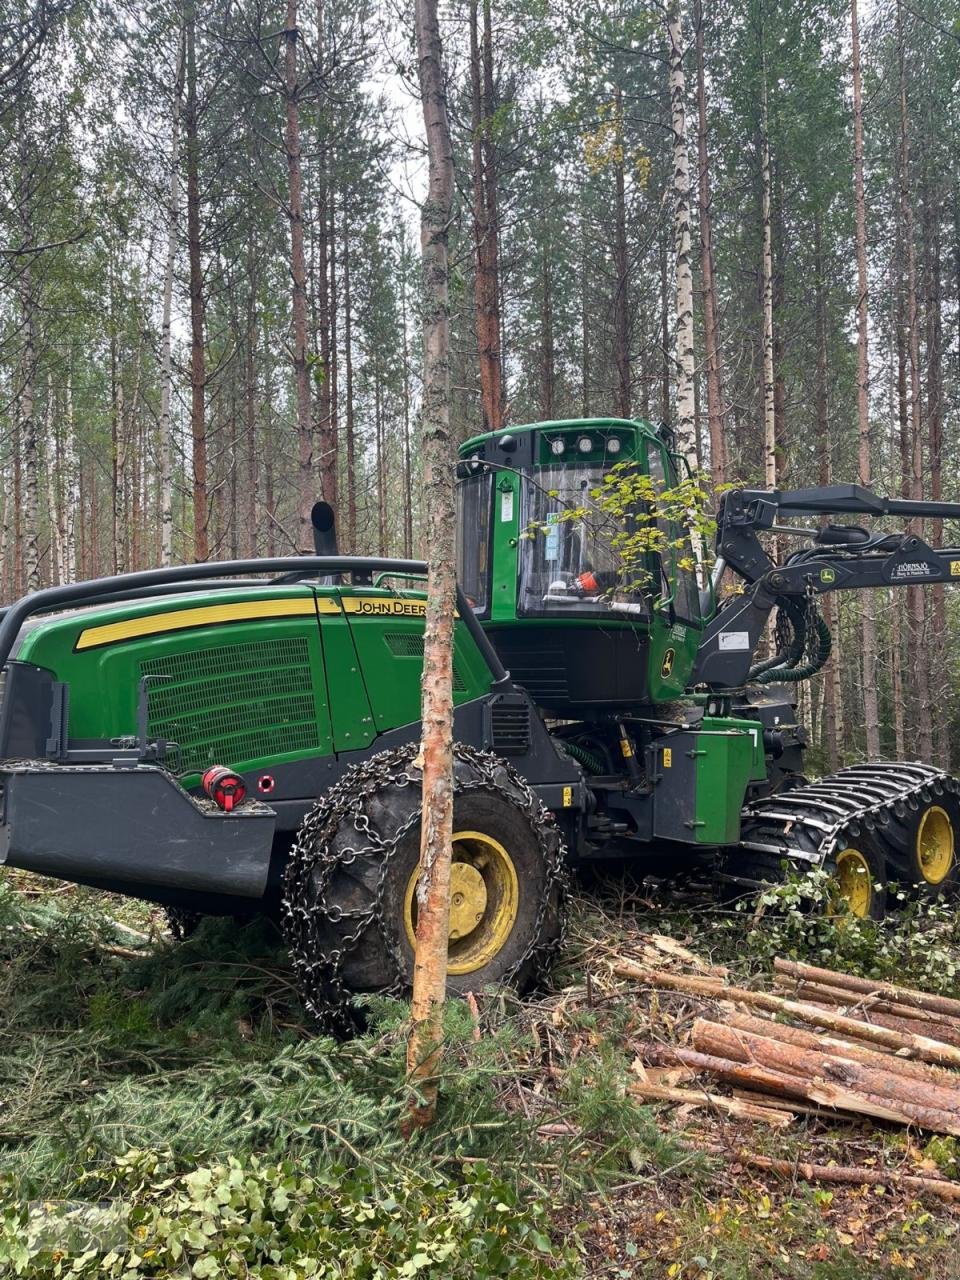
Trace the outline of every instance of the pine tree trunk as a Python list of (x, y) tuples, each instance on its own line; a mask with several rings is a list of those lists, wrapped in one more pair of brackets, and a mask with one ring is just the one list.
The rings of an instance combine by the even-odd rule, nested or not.
[(258, 525), (257, 500), (258, 484), (257, 417), (257, 399), (258, 391), (256, 353), (258, 341), (257, 286), (257, 252), (252, 229), (248, 235), (247, 252), (247, 290), (244, 347), (244, 448), (245, 466), (244, 519), (246, 538), (245, 552), (250, 557), (256, 557), (258, 548)]
[(187, 228), (191, 325), (191, 429), (193, 477), (194, 560), (201, 563), (209, 558), (207, 463), (207, 445), (205, 411), (206, 378), (204, 340), (205, 318), (205, 297), (202, 264), (201, 202), (199, 180), (199, 130), (196, 57), (196, 4), (191, 0), (185, 16), (186, 94), (184, 118), (186, 140), (187, 198)]
[(704, 57), (703, 8), (701, 0), (696, 0), (694, 11), (697, 82), (698, 136), (698, 199), (704, 320), (704, 358), (706, 381), (708, 426), (710, 445), (710, 471), (714, 485), (723, 483), (726, 477), (725, 404), (720, 348), (719, 322), (713, 258), (713, 218), (707, 133), (707, 116)]
[(437, 1076), (442, 1045), (442, 1015), (446, 989), (453, 809), (452, 741), (453, 724), (452, 671), (456, 579), (453, 444), (450, 427), (449, 310), (448, 233), (454, 190), (453, 152), (447, 109), (436, 0), (415, 0), (420, 86), (429, 162), (429, 188), (421, 213), (424, 362), (422, 426), (423, 488), (430, 562), (424, 647), (421, 762), (423, 773), (423, 808), (416, 950), (406, 1066), (421, 1098), (412, 1098), (406, 1120), (406, 1131), (431, 1124), (436, 1114)]
[(413, 494), (411, 448), (409, 344), (407, 326), (407, 239), (404, 231), (402, 240), (400, 281), (401, 297), (402, 340), (403, 441), (403, 490), (404, 500), (403, 523), (403, 554), (406, 559), (413, 556)]
[(622, 96), (618, 85), (615, 91), (615, 118), (617, 134), (617, 155), (614, 161), (614, 289), (614, 353), (617, 378), (616, 411), (621, 418), (630, 418), (632, 397), (630, 351), (629, 292), (629, 266), (626, 223), (625, 180), (623, 150)]
[[(828, 360), (826, 318), (826, 297), (824, 275), (821, 218), (818, 210), (814, 222), (815, 302), (815, 335), (816, 357), (815, 390), (816, 439), (819, 464), (819, 484), (830, 485), (832, 478), (828, 391)], [(836, 770), (839, 765), (838, 722), (839, 705), (838, 692), (838, 655), (834, 650), (823, 671), (823, 741), (830, 770)], [(823, 596), (824, 619), (836, 644), (838, 629), (838, 614), (836, 598), (831, 592)]]
[(768, 487), (776, 487), (778, 471), (775, 401), (773, 312), (773, 270), (771, 192), (771, 167), (768, 120), (766, 63), (764, 58), (762, 63), (761, 96), (761, 221), (762, 240), (761, 263), (762, 343), (762, 378), (764, 478)]
[[(924, 241), (927, 255), (926, 339), (928, 452), (930, 479), (930, 499), (936, 503), (943, 500), (942, 478), (944, 445), (943, 396), (943, 344), (940, 229), (937, 211), (940, 203), (935, 183), (931, 192), (931, 178), (928, 174), (925, 180), (927, 225)], [(941, 675), (949, 670), (946, 653), (947, 617), (945, 585), (939, 582), (931, 587), (931, 615), (932, 619), (931, 650), (933, 670)], [(933, 731), (934, 745), (933, 761), (944, 768), (950, 768), (950, 747), (949, 724), (946, 715), (937, 715)], [(946, 705), (950, 690), (942, 677), (931, 692), (931, 705), (938, 707)], [(931, 542), (935, 547), (943, 544), (943, 520), (936, 519), (931, 522)]]
[(684, 454), (693, 469), (697, 466), (694, 372), (695, 357), (694, 344), (693, 289), (691, 254), (689, 158), (686, 131), (684, 48), (680, 0), (671, 0), (667, 16), (672, 137), (675, 252), (675, 405), (675, 426), (678, 449)]
[[(905, 323), (904, 348), (906, 352), (909, 394), (909, 496), (915, 500), (922, 498), (922, 434), (919, 335), (914, 225), (909, 186), (909, 129), (901, 3), (897, 1), (897, 45), (900, 121), (899, 205), (905, 272), (903, 287), (905, 303)], [(916, 728), (921, 759), (930, 760), (933, 755), (933, 740), (929, 683), (929, 657), (926, 644), (926, 602), (922, 588), (913, 585), (907, 589), (907, 609), (910, 626), (910, 641), (915, 657), (913, 668), (916, 697)], [(923, 537), (923, 523), (912, 521), (908, 528)]]
[(494, 100), (491, 0), (483, 0), (483, 38), (480, 42), (478, 0), (471, 0), (469, 12), (472, 122), (473, 212), (476, 264), (475, 303), (483, 432), (499, 430), (503, 421), (499, 257), (499, 204), (496, 144), (492, 135)]
[[(311, 512), (315, 499), (313, 440), (307, 342), (307, 302), (301, 160), (298, 69), (297, 65), (298, 15), (298, 0), (287, 0), (285, 27), (283, 34), (284, 54), (285, 140), (289, 184), (287, 209), (290, 228), (292, 294), (293, 364), (296, 401), (298, 452), (298, 543), (301, 551), (308, 552), (313, 548)], [(335, 492), (335, 486), (329, 477), (330, 470), (335, 473), (335, 458), (324, 458), (324, 491)]]
[[(869, 412), (868, 289), (864, 176), (863, 108), (858, 9), (858, 0), (851, 0), (854, 148), (854, 178), (857, 284), (857, 385), (859, 478), (862, 485), (869, 486), (872, 478), (871, 442)], [(862, 683), (867, 757), (875, 760), (880, 754), (879, 709), (876, 676), (877, 632), (871, 592), (859, 601), (862, 612), (861, 628), (864, 678)]]
[(347, 465), (347, 488), (348, 492), (347, 531), (348, 548), (352, 554), (358, 550), (355, 422), (354, 413), (354, 379), (353, 356), (350, 230), (349, 219), (344, 216), (344, 236), (342, 253), (344, 301), (344, 349), (346, 388), (345, 422)]
[(172, 106), (167, 214), (167, 237), (162, 300), (160, 371), (161, 395), (159, 424), (161, 488), (161, 564), (167, 566), (173, 563), (173, 498), (172, 343), (171, 339), (173, 283), (176, 258), (179, 199), (179, 137), (183, 90), (184, 60), (184, 33), (182, 29), (178, 37), (177, 64)]

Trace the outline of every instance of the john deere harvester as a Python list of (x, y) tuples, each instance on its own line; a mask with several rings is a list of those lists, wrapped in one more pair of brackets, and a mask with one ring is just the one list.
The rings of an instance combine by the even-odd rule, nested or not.
[[(565, 866), (615, 858), (676, 873), (707, 869), (724, 897), (745, 893), (794, 869), (825, 868), (839, 898), (858, 916), (881, 917), (890, 879), (934, 896), (955, 887), (960, 783), (929, 764), (870, 762), (810, 783), (792, 690), (826, 662), (831, 642), (817, 605), (823, 592), (953, 581), (960, 577), (960, 548), (932, 548), (913, 532), (874, 531), (825, 517), (958, 518), (960, 505), (887, 499), (854, 485), (796, 490), (733, 490), (720, 500), (712, 582), (700, 590), (680, 526), (668, 528), (641, 573), (625, 573), (605, 514), (591, 515), (595, 492), (616, 463), (671, 487), (678, 472), (669, 434), (641, 422), (600, 419), (532, 424), (467, 441), (459, 462), (460, 586), (454, 669), (456, 789), (449, 970), (453, 987), (532, 981), (548, 963), (560, 931)], [(315, 555), (158, 569), (40, 591), (6, 608), (1, 620), (0, 862), (162, 903), (183, 923), (188, 913), (276, 915), (283, 923), (306, 1002), (318, 1014), (342, 1007), (348, 992), (404, 988), (412, 972), (420, 809), (416, 756), (425, 604), (424, 563), (337, 555), (329, 508), (317, 504)], [(776, 609), (776, 651), (758, 661), (762, 637)], [(761, 534), (798, 548), (775, 564)], [(724, 575), (741, 587), (718, 603), (715, 590)], [(626, 524), (650, 518), (640, 502)]]

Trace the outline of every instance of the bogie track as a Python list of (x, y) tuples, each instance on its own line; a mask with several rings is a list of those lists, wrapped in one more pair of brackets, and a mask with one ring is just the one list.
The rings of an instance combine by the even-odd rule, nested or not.
[(790, 868), (800, 872), (823, 868), (842, 883), (854, 862), (870, 881), (859, 891), (854, 878), (853, 897), (843, 892), (855, 914), (879, 918), (884, 908), (883, 881), (892, 881), (924, 897), (936, 897), (955, 888), (958, 876), (955, 842), (960, 826), (960, 783), (944, 771), (926, 764), (910, 762), (875, 762), (846, 768), (812, 783), (770, 795), (744, 806), (739, 846), (725, 854), (717, 874), (725, 897), (744, 895), (765, 883), (781, 880)]

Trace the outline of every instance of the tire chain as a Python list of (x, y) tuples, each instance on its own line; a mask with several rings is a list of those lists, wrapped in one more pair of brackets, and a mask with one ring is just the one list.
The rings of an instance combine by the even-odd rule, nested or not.
[[(340, 1037), (355, 1033), (360, 1023), (342, 972), (344, 959), (372, 925), (377, 928), (396, 975), (392, 983), (381, 989), (381, 994), (400, 996), (405, 986), (403, 959), (384, 918), (382, 906), (387, 870), (403, 838), (421, 821), (419, 803), (389, 838), (374, 830), (363, 807), (367, 798), (389, 786), (420, 789), (421, 772), (410, 768), (420, 746), (409, 745), (377, 754), (350, 768), (305, 817), (292, 847), (284, 873), (281, 924), (306, 1009), (320, 1028)], [(500, 982), (507, 984), (533, 959), (535, 979), (542, 979), (563, 942), (564, 917), (563, 906), (567, 888), (566, 849), (555, 819), (515, 768), (491, 752), (460, 743), (454, 744), (454, 798), (473, 790), (497, 794), (526, 815), (540, 845), (547, 876), (528, 947)], [(371, 904), (363, 910), (344, 910), (334, 904), (328, 908), (322, 905), (336, 870), (372, 852), (381, 864)], [(331, 842), (346, 821), (367, 838), (368, 845), (344, 852), (331, 848)], [(555, 892), (560, 920), (559, 936), (541, 943), (540, 935)], [(476, 781), (464, 781), (456, 776), (459, 762), (481, 774)], [(331, 934), (339, 935), (335, 946), (324, 946), (323, 938)], [(348, 920), (346, 933), (336, 928)]]

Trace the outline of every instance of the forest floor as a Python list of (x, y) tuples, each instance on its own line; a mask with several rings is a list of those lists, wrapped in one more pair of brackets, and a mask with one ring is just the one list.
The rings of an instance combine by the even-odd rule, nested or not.
[[(404, 1105), (403, 1004), (370, 1000), (367, 1032), (345, 1044), (309, 1034), (279, 939), (268, 925), (209, 920), (185, 944), (171, 942), (160, 913), (112, 896), (8, 873), (0, 881), (0, 1275), (61, 1275), (326, 1277), (546, 1277), (844, 1280), (909, 1276), (960, 1280), (960, 1208), (898, 1190), (900, 1173), (960, 1176), (959, 1142), (865, 1121), (799, 1116), (784, 1130), (682, 1106), (641, 1104), (628, 1090), (645, 1043), (680, 1040), (700, 1010), (689, 996), (660, 993), (612, 976), (612, 958), (640, 950), (649, 934), (671, 937), (746, 984), (765, 980), (775, 956), (791, 956), (943, 992), (955, 991), (960, 970), (960, 926), (950, 910), (912, 911), (880, 927), (830, 923), (785, 905), (761, 918), (717, 909), (705, 895), (631, 888), (616, 880), (577, 900), (553, 991), (527, 1001), (478, 993), (479, 1021), (461, 1001), (448, 1008), (449, 1047), (436, 1127), (406, 1143), (398, 1135)], [(890, 1170), (888, 1185), (868, 1188), (814, 1186), (750, 1169), (736, 1159), (742, 1149), (783, 1159)]]

